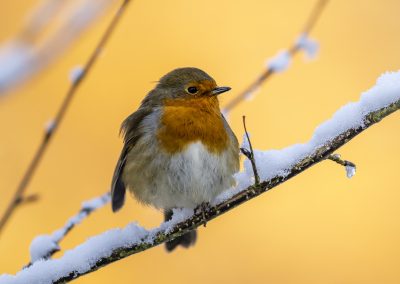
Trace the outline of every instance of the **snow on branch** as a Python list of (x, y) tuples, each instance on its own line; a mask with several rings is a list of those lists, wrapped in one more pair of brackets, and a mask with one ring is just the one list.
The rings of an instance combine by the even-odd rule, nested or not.
[[(0, 45), (0, 95), (5, 94), (8, 90), (24, 81), (42, 69), (55, 59), (96, 19), (113, 4), (117, 0), (92, 0), (70, 1), (46, 0), (41, 2), (28, 18), (21, 32)], [(54, 27), (54, 32), (48, 32), (50, 27)]]
[(382, 75), (377, 81), (375, 86), (363, 94), (358, 102), (350, 103), (339, 109), (332, 118), (317, 127), (310, 141), (304, 144), (296, 144), (280, 150), (260, 151), (255, 151), (256, 162), (262, 182), (258, 185), (252, 185), (253, 173), (249, 160), (245, 160), (245, 167), (244, 172), (238, 173), (236, 177), (238, 183), (236, 187), (225, 192), (213, 202), (213, 207), (203, 213), (193, 214), (193, 210), (175, 210), (172, 219), (149, 231), (135, 223), (130, 224), (122, 229), (113, 229), (91, 238), (77, 247), (66, 252), (61, 258), (52, 260), (38, 260), (31, 266), (14, 275), (1, 275), (0, 284), (12, 284), (27, 283), (36, 284), (65, 283), (133, 254), (149, 249), (180, 236), (204, 223), (204, 213), (207, 222), (241, 204), (275, 187), (327, 158), (336, 150), (363, 131), (392, 113), (400, 109), (400, 71)]
[(225, 117), (228, 117), (231, 110), (244, 100), (251, 100), (260, 89), (260, 88), (263, 83), (274, 74), (287, 70), (294, 55), (303, 50), (308, 59), (311, 59), (315, 57), (319, 47), (317, 42), (309, 38), (309, 34), (316, 24), (318, 19), (329, 0), (318, 0), (311, 13), (302, 31), (294, 43), (287, 49), (279, 51), (275, 56), (267, 60), (266, 67), (256, 79), (244, 90), (226, 104), (222, 111)]
[(41, 235), (36, 237), (31, 243), (30, 249), (31, 261), (28, 266), (39, 260), (48, 259), (56, 252), (60, 250), (59, 244), (65, 237), (75, 226), (79, 224), (89, 215), (94, 211), (102, 207), (110, 202), (111, 198), (109, 192), (103, 195), (82, 203), (80, 211), (74, 216), (70, 218), (62, 228), (55, 231), (50, 235)]

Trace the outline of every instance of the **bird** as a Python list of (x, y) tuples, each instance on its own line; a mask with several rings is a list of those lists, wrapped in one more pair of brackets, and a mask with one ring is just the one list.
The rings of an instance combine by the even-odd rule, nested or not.
[[(220, 110), (218, 96), (230, 90), (230, 87), (219, 87), (214, 79), (205, 72), (197, 68), (191, 67), (185, 67), (173, 70), (162, 77), (157, 83), (154, 89), (147, 94), (141, 103), (140, 107), (123, 121), (121, 128), (124, 144), (113, 175), (111, 189), (112, 211), (116, 212), (124, 205), (126, 189), (142, 204), (149, 205), (164, 212), (165, 221), (171, 220), (173, 208), (186, 208), (195, 209), (204, 204), (209, 204), (215, 197), (235, 184), (234, 175), (239, 169), (239, 145), (236, 137)], [(169, 253), (179, 246), (186, 248), (194, 245), (198, 234), (194, 230), (166, 243), (166, 248)]]

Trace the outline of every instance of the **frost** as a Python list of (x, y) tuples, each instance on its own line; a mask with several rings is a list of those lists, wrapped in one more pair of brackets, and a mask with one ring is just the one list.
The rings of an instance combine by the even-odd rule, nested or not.
[(309, 59), (313, 59), (315, 58), (317, 54), (319, 49), (319, 45), (316, 41), (309, 38), (308, 38), (306, 34), (301, 34), (298, 38), (296, 42), (296, 46), (300, 49), (304, 50), (305, 53), (307, 58)]
[(286, 50), (282, 51), (280, 51), (276, 56), (268, 60), (267, 65), (268, 68), (275, 72), (282, 72), (286, 70), (289, 66), (290, 65), (291, 57), (288, 51)]
[(346, 174), (349, 179), (353, 177), (355, 175), (356, 171), (356, 167), (350, 165), (346, 165), (345, 167), (346, 171)]

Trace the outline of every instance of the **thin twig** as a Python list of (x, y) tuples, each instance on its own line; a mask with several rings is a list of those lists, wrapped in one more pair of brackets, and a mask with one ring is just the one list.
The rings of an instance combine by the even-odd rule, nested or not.
[(22, 197), (17, 200), (16, 199), (16, 203), (18, 203), (18, 205), (26, 204), (35, 202), (39, 200), (39, 195), (37, 194), (32, 194), (24, 197)]
[(321, 0), (319, 1), (318, 1), (310, 15), (306, 24), (303, 29), (303, 33), (307, 34), (311, 33), (312, 30), (315, 26), (320, 16), (328, 1), (329, 0)]
[[(245, 99), (250, 94), (254, 92), (269, 78), (277, 72), (273, 68), (269, 67), (261, 73), (261, 75), (245, 89), (229, 102), (227, 104), (223, 109), (223, 113), (226, 113), (230, 111)], [(329, 0), (318, 0), (311, 13), (302, 31), (302, 35), (307, 36), (312, 30), (316, 24), (326, 5)], [(289, 55), (293, 56), (300, 50), (300, 46), (295, 42), (288, 50)]]
[(342, 157), (338, 154), (332, 154), (328, 156), (327, 159), (331, 160), (343, 166), (347, 166), (356, 167), (356, 165), (350, 161), (344, 160), (340, 158)]
[(350, 161), (344, 160), (340, 158), (342, 157), (338, 154), (331, 154), (326, 158), (337, 163), (345, 167), (346, 171), (346, 174), (348, 178), (352, 178), (355, 174), (356, 170), (356, 165)]
[(245, 118), (247, 117), (243, 116), (242, 118), (243, 120), (243, 124), (245, 132), (246, 137), (249, 144), (250, 151), (247, 150), (249, 149), (241, 148), (240, 147), (241, 152), (250, 160), (252, 167), (254, 175), (255, 181), (255, 185), (258, 186), (260, 182), (260, 179), (258, 173), (253, 149), (249, 135), (247, 131)]
[(48, 127), (41, 143), (22, 178), (17, 188), (0, 221), (0, 233), (8, 221), (19, 204), (18, 202), (22, 197), (29, 183), (34, 175), (39, 164), (51, 140), (63, 119), (77, 90), (92, 68), (113, 32), (127, 6), (132, 1), (128, 0), (124, 0), (114, 16), (106, 30), (102, 36), (96, 47), (90, 56), (86, 64), (84, 65), (82, 74), (73, 81), (52, 123), (52, 127)]

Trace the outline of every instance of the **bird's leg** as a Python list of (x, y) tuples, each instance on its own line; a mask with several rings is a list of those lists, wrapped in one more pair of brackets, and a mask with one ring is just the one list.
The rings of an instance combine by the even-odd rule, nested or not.
[(210, 203), (208, 202), (204, 202), (195, 208), (195, 214), (199, 213), (203, 214), (202, 215), (203, 226), (206, 227), (207, 223), (206, 217), (206, 213), (211, 207)]

